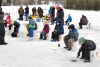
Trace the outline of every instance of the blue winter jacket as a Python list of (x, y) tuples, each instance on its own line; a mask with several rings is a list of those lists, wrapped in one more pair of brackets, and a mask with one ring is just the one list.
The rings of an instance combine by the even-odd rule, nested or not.
[(72, 22), (72, 17), (70, 16), (69, 15), (67, 21), (70, 22)]

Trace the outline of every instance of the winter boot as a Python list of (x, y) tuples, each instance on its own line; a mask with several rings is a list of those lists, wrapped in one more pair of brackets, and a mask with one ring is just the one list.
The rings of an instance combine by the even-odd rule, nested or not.
[(41, 32), (40, 37), (39, 39), (43, 39), (43, 34)]

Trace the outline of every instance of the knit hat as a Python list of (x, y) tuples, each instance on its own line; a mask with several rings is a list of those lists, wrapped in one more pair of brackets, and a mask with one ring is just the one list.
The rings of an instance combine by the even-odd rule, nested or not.
[(69, 28), (74, 29), (75, 29), (74, 23), (73, 25), (72, 23), (69, 27)]
[(79, 44), (82, 45), (84, 43), (86, 39), (84, 37), (80, 37), (79, 40)]

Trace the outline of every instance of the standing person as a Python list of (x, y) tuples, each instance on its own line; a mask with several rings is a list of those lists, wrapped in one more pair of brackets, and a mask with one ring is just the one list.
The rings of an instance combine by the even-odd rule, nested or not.
[(88, 20), (86, 16), (82, 15), (81, 20), (80, 18), (79, 26), (80, 28), (78, 29), (82, 29), (82, 25), (87, 25), (88, 24)]
[(72, 24), (67, 28), (69, 29), (69, 33), (64, 37), (64, 42), (66, 46), (66, 47), (63, 48), (67, 48), (67, 50), (71, 50), (74, 42), (76, 42), (78, 40), (79, 34), (77, 30), (73, 24)]
[[(52, 21), (56, 21), (56, 23), (54, 31), (56, 31), (56, 33), (55, 38), (56, 36), (58, 37), (54, 40), (59, 41), (60, 41), (62, 33), (63, 35), (64, 33), (64, 26), (63, 28), (64, 22), (64, 14), (63, 10), (59, 5), (57, 8), (57, 17)], [(53, 37), (52, 35), (52, 38), (54, 41)], [(52, 34), (53, 34), (53, 33), (52, 32)]]
[(32, 10), (32, 14), (33, 16), (37, 16), (37, 12), (36, 7), (33, 7)]
[(43, 16), (43, 12), (44, 13), (42, 8), (40, 7), (39, 6), (37, 11), (40, 18), (44, 17)]
[(68, 25), (69, 27), (70, 23), (71, 21), (72, 23), (72, 18), (70, 14), (69, 13), (68, 18), (65, 22), (67, 26)]
[(29, 10), (28, 4), (25, 9), (25, 18), (26, 22), (28, 20)]
[(0, 0), (0, 7), (1, 9), (2, 0)]
[(96, 45), (92, 40), (88, 40), (83, 37), (80, 37), (79, 39), (79, 43), (81, 46), (78, 52), (77, 57), (79, 57), (81, 52), (82, 52), (81, 58), (79, 59), (84, 59), (84, 62), (90, 62), (91, 58), (90, 60), (90, 51), (94, 51), (96, 49)]
[(5, 32), (4, 23), (3, 16), (4, 18), (4, 11), (3, 13), (2, 8), (0, 8), (0, 45), (6, 45), (7, 44), (4, 39), (5, 36)]
[(18, 10), (19, 16), (19, 20), (23, 20), (24, 10), (22, 6), (20, 6), (20, 8)]
[(55, 7), (53, 6), (51, 6), (49, 10), (50, 17), (51, 21), (51, 26), (54, 22), (53, 21), (55, 17)]

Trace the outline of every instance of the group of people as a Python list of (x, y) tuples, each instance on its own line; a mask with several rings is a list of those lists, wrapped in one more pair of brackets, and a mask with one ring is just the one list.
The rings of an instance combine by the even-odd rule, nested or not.
[[(69, 31), (68, 33), (64, 38), (65, 47), (64, 48), (68, 50), (71, 50), (73, 47), (73, 43), (77, 41), (79, 41), (79, 44), (81, 44), (81, 46), (78, 52), (77, 57), (81, 56), (80, 55), (80, 52), (82, 52), (81, 60), (82, 59), (84, 59), (84, 62), (90, 62), (90, 51), (92, 51), (96, 49), (96, 45), (93, 41), (85, 39), (84, 37), (79, 38), (79, 34), (77, 29), (76, 29), (74, 24), (70, 24), (71, 21), (72, 23), (72, 17), (70, 15), (69, 13), (68, 18), (66, 21), (66, 25), (67, 23)], [(61, 37), (62, 34), (63, 36), (64, 32), (64, 13), (63, 8), (62, 8), (59, 6), (56, 7), (57, 11), (56, 18), (54, 12), (55, 8), (54, 7), (50, 7), (50, 8), (49, 12), (50, 16), (51, 19), (50, 19), (52, 23), (50, 24), (54, 24), (54, 20), (56, 22), (55, 25), (55, 27), (53, 31), (52, 30), (51, 38), (52, 40), (50, 41), (60, 41)], [(33, 15), (31, 16), (28, 16), (29, 14), (29, 10), (28, 5), (25, 9), (25, 13), (24, 12), (24, 10), (22, 6), (21, 6), (18, 11), (19, 15), (19, 20), (23, 20), (23, 15), (25, 14), (26, 18), (27, 21), (29, 18), (29, 22), (26, 27), (27, 27), (28, 34), (26, 35), (30, 37), (31, 40), (34, 36), (34, 31), (36, 27), (36, 22), (33, 17), (32, 19), (32, 16), (34, 16), (37, 16), (37, 11), (35, 7), (32, 8), (32, 14)], [(6, 26), (8, 25), (4, 24), (4, 18), (3, 20), (4, 15), (4, 11), (3, 13), (2, 8), (0, 8), (0, 45), (5, 45), (7, 44), (4, 39), (5, 35), (5, 26)], [(48, 19), (49, 21), (48, 17), (46, 17), (43, 19), (43, 22), (44, 26), (40, 34), (40, 38), (38, 39), (41, 39), (46, 40), (48, 36), (49, 30), (50, 28), (48, 22), (49, 22)], [(14, 25), (15, 27), (14, 26), (14, 31), (11, 35), (14, 37), (18, 36), (14, 33), (18, 33), (18, 32), (20, 25), (17, 21), (14, 21), (14, 23), (9, 25), (9, 29), (11, 29), (11, 26)], [(79, 24), (81, 30), (82, 29), (82, 25), (87, 25), (88, 21), (86, 17), (87, 16), (82, 15), (82, 19), (81, 17)], [(43, 11), (39, 6), (38, 10), (38, 14), (39, 18), (45, 17), (43, 16)], [(5, 22), (12, 21), (10, 20), (6, 19), (8, 20)], [(8, 19), (9, 17), (10, 19), (9, 15), (11, 14), (8, 14)]]
[[(28, 20), (29, 13), (29, 9), (28, 4), (25, 8), (24, 10), (22, 6), (22, 4), (18, 10), (19, 18), (19, 20), (23, 20), (23, 16), (25, 16), (25, 20)], [(41, 19), (43, 17), (43, 13), (44, 13), (42, 8), (40, 7), (39, 6), (37, 10), (36, 7), (33, 7), (32, 10), (32, 16), (39, 16)]]

